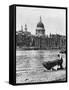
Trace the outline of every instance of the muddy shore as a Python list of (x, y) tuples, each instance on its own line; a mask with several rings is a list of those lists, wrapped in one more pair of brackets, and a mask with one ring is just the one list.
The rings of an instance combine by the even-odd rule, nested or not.
[(26, 70), (26, 72), (22, 71), (17, 72), (16, 75), (17, 77), (16, 82), (19, 83), (26, 83), (39, 82), (45, 82), (58, 81), (65, 81), (66, 79), (66, 70), (53, 71), (49, 71), (44, 70), (40, 71), (31, 71), (27, 72)]

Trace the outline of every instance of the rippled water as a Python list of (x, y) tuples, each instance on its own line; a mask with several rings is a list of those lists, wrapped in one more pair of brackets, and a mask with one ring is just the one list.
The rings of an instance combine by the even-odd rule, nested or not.
[[(26, 50), (22, 51), (16, 51), (16, 70), (19, 71), (25, 71), (29, 72), (31, 70), (40, 70), (44, 69), (43, 65), (41, 64), (45, 61), (52, 61), (58, 59), (58, 56), (57, 56), (59, 52), (59, 50)], [(66, 64), (66, 58), (65, 54), (62, 54), (63, 61), (63, 65), (65, 68)]]

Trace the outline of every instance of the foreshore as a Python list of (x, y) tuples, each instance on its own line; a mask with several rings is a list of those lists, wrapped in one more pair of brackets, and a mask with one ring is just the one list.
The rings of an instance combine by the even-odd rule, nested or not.
[[(58, 50), (54, 49), (48, 50), (39, 50), (41, 51), (37, 50), (28, 50), (24, 51), (22, 48), (20, 51), (20, 47), (17, 51), (16, 49), (16, 83), (31, 83), (46, 82), (61, 82), (59, 81), (63, 82), (61, 81), (66, 81), (66, 69), (62, 69), (61, 71), (61, 69), (56, 71), (52, 71), (48, 70), (50, 71), (46, 70), (46, 69), (42, 64), (42, 62), (47, 61), (52, 61), (57, 59), (57, 56), (60, 51), (58, 48)], [(63, 62), (64, 68), (65, 66), (66, 62), (65, 64), (66, 59), (64, 54), (63, 53), (64, 60), (64, 64)]]
[(52, 71), (48, 71), (42, 70), (44, 71), (37, 71), (23, 72), (17, 72), (17, 74), (16, 72), (17, 78), (16, 82), (19, 83), (31, 83), (34, 82), (32, 83), (36, 82), (38, 83), (39, 82), (53, 82), (66, 81), (66, 70)]

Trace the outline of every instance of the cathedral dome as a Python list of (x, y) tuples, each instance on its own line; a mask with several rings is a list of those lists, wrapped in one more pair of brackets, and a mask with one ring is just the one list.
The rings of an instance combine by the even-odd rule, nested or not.
[(37, 23), (36, 32), (36, 36), (44, 36), (45, 35), (45, 31), (44, 24), (43, 24), (40, 16), (40, 20), (38, 24)]
[(40, 21), (37, 25), (37, 27), (39, 27), (44, 28), (44, 24), (41, 22)]
[(44, 28), (44, 25), (41, 20), (41, 16), (40, 19), (40, 21), (37, 25), (37, 27), (42, 28)]

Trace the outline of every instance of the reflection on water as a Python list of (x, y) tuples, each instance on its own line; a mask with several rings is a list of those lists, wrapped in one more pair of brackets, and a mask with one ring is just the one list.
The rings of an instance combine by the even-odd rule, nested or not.
[[(25, 50), (27, 51), (23, 50), (25, 51), (16, 51), (16, 70), (19, 71), (28, 70), (26, 71), (33, 70), (37, 70), (44, 69), (43, 64), (42, 66), (42, 62), (47, 61), (55, 60), (58, 59), (57, 53), (58, 55), (59, 51), (60, 50)], [(64, 61), (63, 60), (63, 64), (64, 68), (65, 66), (66, 61), (65, 63), (66, 59), (66, 58), (65, 54), (62, 54), (62, 57)]]

